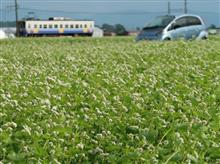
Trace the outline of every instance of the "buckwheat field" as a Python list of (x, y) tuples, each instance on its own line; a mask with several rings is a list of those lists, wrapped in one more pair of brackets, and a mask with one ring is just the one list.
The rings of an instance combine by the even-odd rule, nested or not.
[(0, 42), (0, 163), (131, 163), (220, 163), (220, 37), (213, 37), (205, 41), (193, 41), (149, 42), (135, 43), (132, 38), (115, 38), (98, 39), (86, 38), (40, 38), (5, 40)]

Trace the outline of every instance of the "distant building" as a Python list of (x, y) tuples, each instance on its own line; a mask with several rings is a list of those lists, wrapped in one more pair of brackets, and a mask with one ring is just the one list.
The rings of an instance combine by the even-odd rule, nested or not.
[(12, 28), (14, 27), (10, 28), (0, 28), (0, 39), (10, 38), (14, 38), (16, 33), (16, 28)]
[(8, 35), (12, 35), (11, 34), (15, 35), (16, 33), (16, 27), (3, 27), (5, 28), (0, 28), (2, 30)]
[(104, 31), (104, 36), (116, 36), (116, 34), (117, 33), (113, 32)]
[(215, 35), (220, 34), (220, 28), (212, 28), (214, 29), (209, 29), (208, 31), (210, 35)]
[(137, 36), (139, 32), (140, 31), (129, 31), (128, 34), (130, 36)]
[(217, 34), (217, 30), (215, 29), (209, 29), (208, 31), (210, 35), (216, 35)]
[(103, 30), (97, 27), (94, 27), (94, 29), (92, 37), (96, 37), (97, 38), (105, 36), (104, 35), (104, 34)]
[(0, 28), (0, 39), (4, 39), (8, 37), (7, 36), (6, 33), (2, 30)]

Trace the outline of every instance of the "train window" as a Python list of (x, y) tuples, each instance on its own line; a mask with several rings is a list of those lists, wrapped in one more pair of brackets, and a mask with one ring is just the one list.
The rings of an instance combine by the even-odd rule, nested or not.
[(80, 24), (80, 28), (84, 27), (82, 26), (84, 25)]
[(50, 24), (49, 27), (51, 29), (54, 27)]
[(48, 28), (47, 27), (46, 23), (45, 25), (44, 23), (44, 29)]
[(55, 23), (54, 28), (58, 28), (58, 25), (56, 24)]
[(79, 26), (80, 25), (76, 24), (76, 28), (79, 28)]
[(74, 28), (74, 25), (70, 25), (70, 28)]
[(84, 28), (87, 28), (87, 24), (86, 25), (85, 23)]
[(60, 24), (60, 28), (63, 28), (63, 26), (64, 25)]
[(66, 23), (65, 28), (69, 28), (69, 24), (68, 26)]
[(34, 28), (37, 28), (37, 25), (35, 23)]
[(39, 28), (42, 28), (42, 24), (41, 25), (40, 23)]
[(28, 28), (31, 28), (31, 26), (32, 25), (28, 24)]
[(90, 28), (92, 28), (92, 24), (90, 24)]

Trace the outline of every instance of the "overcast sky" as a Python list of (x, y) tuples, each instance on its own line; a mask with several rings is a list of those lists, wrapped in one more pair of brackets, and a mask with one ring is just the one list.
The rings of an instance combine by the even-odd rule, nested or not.
[[(18, 0), (19, 6), (19, 18), (22, 18), (28, 15), (28, 12), (33, 11), (36, 17), (43, 19), (54, 16), (62, 16), (69, 17), (77, 19), (91, 19), (95, 20), (97, 25), (105, 23), (113, 24), (120, 23), (130, 28), (141, 27), (148, 21), (154, 17), (160, 15), (167, 14), (167, 8), (168, 0)], [(197, 14), (202, 16), (207, 24), (215, 24), (220, 26), (220, 0), (188, 0), (188, 7), (189, 13)], [(14, 14), (13, 10), (14, 0), (0, 0), (0, 10), (1, 8), (0, 19), (3, 20), (14, 20)], [(172, 14), (179, 15), (183, 13), (184, 0), (169, 0), (171, 3)]]

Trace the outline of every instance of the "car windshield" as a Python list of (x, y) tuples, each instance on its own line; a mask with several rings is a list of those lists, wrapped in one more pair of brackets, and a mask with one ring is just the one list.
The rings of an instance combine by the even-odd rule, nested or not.
[(159, 16), (161, 17), (157, 17), (148, 23), (143, 29), (143, 30), (153, 28), (162, 28), (166, 27), (169, 23), (175, 19), (175, 16)]

